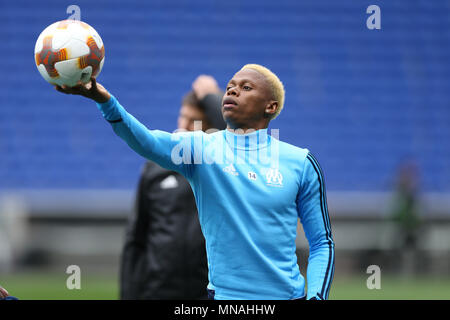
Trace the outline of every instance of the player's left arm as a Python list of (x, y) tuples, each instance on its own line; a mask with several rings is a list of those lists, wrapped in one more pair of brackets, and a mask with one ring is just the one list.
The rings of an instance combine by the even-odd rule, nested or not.
[(319, 164), (312, 154), (309, 152), (305, 160), (301, 188), (297, 200), (298, 214), (304, 230), (310, 248), (307, 273), (307, 299), (328, 299), (328, 297), (334, 273), (334, 263), (335, 259), (334, 244), (328, 210), (324, 178)]

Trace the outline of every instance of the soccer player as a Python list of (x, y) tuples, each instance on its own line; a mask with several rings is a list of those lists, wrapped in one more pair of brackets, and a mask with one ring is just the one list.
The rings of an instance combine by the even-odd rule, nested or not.
[[(194, 195), (188, 181), (177, 172), (164, 169), (152, 161), (147, 161), (142, 171), (136, 197), (136, 207), (128, 222), (127, 232), (121, 258), (120, 283), (120, 299), (204, 299), (208, 296), (205, 288), (208, 282), (208, 271), (204, 239), (200, 227)], [(226, 125), (221, 114), (221, 102), (223, 94), (213, 76), (199, 75), (192, 84), (193, 89), (183, 97), (178, 119), (178, 130), (194, 131), (196, 121), (202, 121), (202, 130), (207, 131), (213, 128), (224, 129)]]
[[(236, 73), (228, 84), (222, 102), (222, 113), (228, 129), (210, 134), (197, 131), (180, 134), (172, 134), (157, 130), (149, 130), (125, 110), (115, 97), (93, 79), (87, 84), (74, 87), (55, 87), (59, 92), (82, 95), (94, 100), (106, 120), (111, 123), (114, 131), (137, 153), (185, 176), (192, 186), (199, 214), (199, 220), (206, 242), (209, 272), (209, 282), (207, 289), (213, 299), (327, 299), (334, 273), (334, 244), (328, 212), (323, 174), (316, 159), (309, 151), (280, 141), (268, 133), (268, 124), (282, 111), (284, 104), (284, 86), (276, 75), (262, 65), (248, 64)], [(298, 217), (301, 222), (310, 247), (307, 274), (307, 293), (305, 287), (305, 279), (300, 272), (297, 262), (295, 241)]]

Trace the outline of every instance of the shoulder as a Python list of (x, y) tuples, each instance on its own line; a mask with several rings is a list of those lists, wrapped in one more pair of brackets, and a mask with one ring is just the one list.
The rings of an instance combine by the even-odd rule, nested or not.
[(141, 175), (144, 175), (148, 173), (153, 171), (158, 165), (152, 161), (148, 161), (144, 163), (141, 170)]
[(223, 137), (225, 130), (210, 129), (212, 130), (207, 132), (209, 133), (201, 132), (205, 135), (209, 137), (215, 138), (219, 137)]
[(274, 143), (278, 144), (279, 150), (280, 150), (280, 154), (287, 158), (295, 161), (299, 161), (303, 164), (307, 157), (310, 153), (309, 149), (300, 147), (294, 145), (277, 139), (273, 139)]
[(146, 179), (150, 179), (150, 180), (157, 176), (163, 176), (168, 175), (176, 173), (175, 172), (164, 168), (152, 161), (147, 161), (142, 167), (141, 173), (141, 177)]
[(199, 130), (195, 131), (175, 131), (172, 135), (176, 137), (185, 138), (200, 138), (198, 137), (211, 139), (212, 138), (222, 137), (223, 136), (223, 132), (224, 130), (208, 132), (209, 133)]
[(224, 136), (224, 130), (217, 130), (210, 132), (206, 133), (201, 131), (199, 131), (199, 134), (201, 134), (204, 141), (209, 143), (219, 141), (217, 140), (222, 140)]
[(294, 145), (284, 142), (278, 140), (280, 152), (280, 158), (282, 158), (285, 164), (298, 169), (298, 171), (303, 180), (306, 175), (311, 176), (315, 179), (318, 175), (322, 180), (324, 175), (324, 174), (320, 163), (312, 152), (307, 148), (298, 147)]

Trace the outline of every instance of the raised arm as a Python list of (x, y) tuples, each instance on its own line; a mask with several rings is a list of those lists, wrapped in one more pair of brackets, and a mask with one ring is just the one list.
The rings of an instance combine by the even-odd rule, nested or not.
[(199, 104), (206, 116), (210, 123), (211, 127), (220, 130), (226, 129), (226, 124), (223, 118), (221, 110), (223, 93), (220, 89), (218, 85), (216, 80), (211, 76), (207, 75), (199, 75), (195, 80), (192, 85), (192, 89), (194, 90), (195, 94), (199, 100)]
[(325, 186), (324, 181), (323, 174), (317, 161), (309, 152), (305, 161), (301, 190), (297, 199), (298, 213), (310, 248), (307, 272), (307, 299), (328, 299), (329, 292), (333, 278), (334, 272), (334, 242), (332, 237), (331, 226), (328, 211)]
[(114, 96), (110, 95), (106, 89), (93, 78), (87, 85), (80, 84), (74, 87), (56, 87), (56, 90), (67, 94), (82, 95), (97, 102), (97, 106), (102, 113), (103, 117), (110, 123), (115, 133), (119, 136), (135, 151), (142, 156), (157, 163), (163, 167), (168, 169), (177, 171), (186, 176), (190, 175), (193, 168), (190, 164), (193, 163), (192, 157), (193, 133), (184, 132), (186, 133), (172, 134), (158, 130), (149, 130), (123, 108)]

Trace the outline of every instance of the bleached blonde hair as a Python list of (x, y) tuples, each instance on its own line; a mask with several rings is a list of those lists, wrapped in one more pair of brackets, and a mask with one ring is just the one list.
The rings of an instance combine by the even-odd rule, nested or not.
[(269, 69), (261, 65), (257, 64), (247, 64), (242, 67), (240, 71), (247, 69), (252, 69), (260, 73), (269, 83), (271, 87), (273, 96), (278, 103), (278, 107), (275, 113), (272, 115), (271, 120), (275, 119), (279, 115), (282, 110), (284, 105), (285, 95), (285, 91), (284, 86), (280, 79)]

